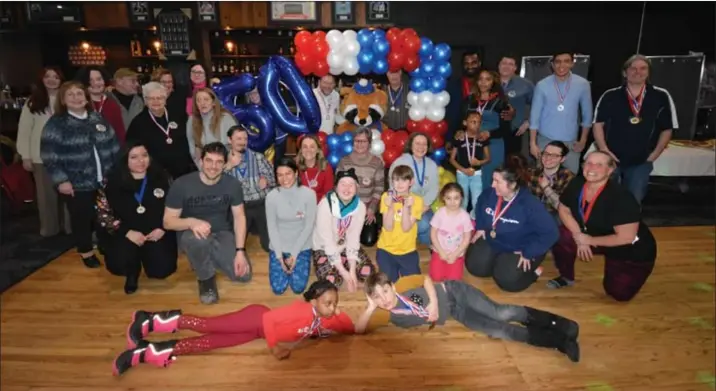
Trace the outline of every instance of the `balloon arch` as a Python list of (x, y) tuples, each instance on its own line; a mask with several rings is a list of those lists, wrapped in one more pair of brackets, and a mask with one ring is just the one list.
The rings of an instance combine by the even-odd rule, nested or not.
[[(399, 156), (410, 133), (419, 132), (427, 134), (433, 145), (432, 158), (439, 164), (446, 158), (443, 135), (448, 131), (444, 116), (451, 97), (446, 90), (447, 80), (452, 72), (450, 63), (451, 49), (446, 43), (435, 44), (428, 38), (419, 36), (413, 29), (392, 28), (386, 31), (378, 29), (346, 30), (316, 31), (312, 33), (304, 30), (296, 34), (294, 41), (296, 48), (295, 63), (281, 56), (273, 56), (260, 70), (257, 78), (247, 73), (225, 79), (213, 87), (225, 108), (232, 112), (240, 123), (251, 126), (259, 131), (249, 133), (249, 148), (263, 153), (274, 141), (276, 128), (296, 136), (318, 133), (322, 119), (317, 99), (303, 76), (312, 75), (322, 77), (328, 74), (348, 76), (378, 74), (403, 70), (410, 75), (408, 99), (410, 120), (404, 130), (393, 130), (385, 128), (380, 132), (374, 129), (370, 152), (381, 157), (387, 167)], [(352, 133), (330, 136), (320, 132), (319, 136), (328, 152), (328, 160), (335, 167), (339, 159), (352, 151)], [(300, 111), (298, 115), (292, 114), (278, 90), (282, 82), (290, 91)], [(257, 87), (263, 105), (235, 104), (236, 98), (242, 96)]]

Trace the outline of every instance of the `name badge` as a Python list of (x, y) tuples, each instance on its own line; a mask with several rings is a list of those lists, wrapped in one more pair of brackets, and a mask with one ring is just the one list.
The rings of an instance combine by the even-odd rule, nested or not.
[(507, 97), (514, 98), (516, 96), (516, 92), (513, 90), (511, 91), (509, 91), (507, 95), (509, 96)]
[(101, 132), (105, 132), (106, 131), (106, 127), (102, 124), (97, 124), (96, 127), (97, 131)]
[(160, 199), (164, 197), (165, 193), (163, 189), (159, 188), (155, 188), (157, 189), (154, 189), (153, 194), (156, 198)]
[(169, 123), (168, 126), (170, 129), (174, 129), (178, 128), (178, 126), (176, 122), (173, 121)]

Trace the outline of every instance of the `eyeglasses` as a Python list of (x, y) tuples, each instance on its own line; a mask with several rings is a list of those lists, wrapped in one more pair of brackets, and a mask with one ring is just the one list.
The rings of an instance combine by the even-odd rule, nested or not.
[(354, 143), (357, 144), (366, 144), (370, 142), (368, 140), (358, 139), (354, 139)]
[(553, 154), (545, 152), (541, 153), (542, 157), (553, 159), (558, 159), (562, 158), (562, 155), (560, 154)]

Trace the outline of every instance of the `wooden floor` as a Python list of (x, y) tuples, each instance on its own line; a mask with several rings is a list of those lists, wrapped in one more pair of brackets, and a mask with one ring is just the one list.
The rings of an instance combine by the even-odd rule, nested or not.
[[(578, 286), (560, 291), (546, 290), (544, 282), (556, 274), (549, 260), (544, 278), (524, 293), (514, 294), (499, 293), (491, 280), (468, 279), (497, 300), (533, 306), (563, 314), (581, 322), (582, 363), (574, 364), (559, 353), (515, 343), (489, 339), (450, 321), (447, 326), (430, 331), (385, 329), (373, 335), (323, 341), (296, 351), (288, 361), (278, 362), (268, 355), (263, 341), (201, 355), (180, 357), (169, 369), (139, 366), (118, 379), (111, 375), (111, 361), (125, 346), (124, 332), (132, 310), (182, 308), (188, 313), (210, 315), (235, 310), (247, 304), (258, 302), (277, 307), (296, 298), (291, 294), (276, 298), (268, 287), (267, 256), (254, 253), (255, 280), (248, 285), (239, 286), (220, 280), (221, 303), (212, 307), (198, 304), (195, 279), (182, 258), (179, 272), (167, 281), (153, 282), (141, 281), (140, 291), (130, 298), (122, 292), (123, 279), (110, 276), (106, 271), (84, 269), (74, 252), (64, 255), (2, 296), (0, 391), (71, 390), (75, 391), (286, 390), (599, 390), (714, 390), (714, 226), (654, 229), (659, 245), (659, 256), (654, 273), (636, 300), (624, 305), (607, 299), (601, 289), (601, 257), (588, 264), (578, 263)], [(341, 294), (341, 304), (352, 316), (364, 308), (361, 294)]]

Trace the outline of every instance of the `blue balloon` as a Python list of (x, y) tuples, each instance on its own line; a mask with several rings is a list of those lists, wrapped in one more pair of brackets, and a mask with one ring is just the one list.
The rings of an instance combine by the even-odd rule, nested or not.
[[(271, 114), (277, 126), (285, 132), (293, 135), (310, 134), (317, 133), (320, 127), (322, 118), (317, 100), (311, 89), (292, 61), (280, 56), (271, 56), (266, 64), (260, 70), (258, 89), (262, 102)], [(279, 92), (279, 81), (283, 82), (291, 92), (297, 105), (300, 110), (300, 114), (296, 115), (290, 112), (286, 103)]]
[(424, 54), (426, 55), (420, 54), (419, 53), (419, 58), (421, 63), (434, 60), (434, 56), (431, 52), (430, 54)]
[(352, 145), (353, 143), (353, 134), (350, 132), (346, 132), (341, 135), (341, 142), (344, 144), (348, 144)]
[(419, 66), (418, 68), (408, 74), (412, 78), (421, 78), (423, 77), (423, 73), (421, 71)]
[(435, 62), (433, 61), (424, 61), (426, 62), (421, 62), (420, 67), (420, 71), (423, 77), (430, 77), (434, 75), (437, 67)]
[(434, 51), (434, 60), (438, 61), (439, 62), (450, 62), (451, 50), (450, 45), (443, 43), (440, 44), (436, 45)]
[(420, 58), (426, 57), (430, 57), (433, 54), (434, 46), (433, 42), (429, 38), (423, 37), (421, 39), (421, 45), (418, 53), (419, 53)]
[(219, 83), (213, 86), (213, 89), (217, 96), (221, 98), (246, 94), (255, 88), (256, 80), (251, 73), (244, 73), (239, 75), (227, 78), (223, 80)]
[(373, 47), (373, 52), (375, 53), (376, 57), (386, 57), (390, 50), (390, 46), (388, 42), (385, 38), (378, 38), (374, 40)]
[(441, 62), (437, 67), (436, 71), (436, 75), (437, 75), (445, 79), (447, 79), (451, 76), (452, 72), (451, 65), (449, 62)]
[(445, 148), (440, 148), (435, 150), (434, 150), (430, 157), (434, 160), (437, 165), (440, 165), (445, 159), (447, 155)]
[(436, 94), (446, 89), (446, 79), (440, 76), (434, 76), (430, 78), (429, 86), (429, 90), (434, 93)]
[(377, 74), (383, 74), (387, 73), (388, 69), (388, 64), (386, 59), (382, 58), (380, 59), (376, 59), (373, 64), (373, 72)]
[(428, 88), (428, 84), (426, 79), (422, 78), (412, 78), (410, 81), (410, 90), (414, 92), (419, 93), (427, 90)]
[(357, 39), (360, 45), (362, 51), (364, 49), (370, 50), (373, 44), (375, 37), (369, 29), (364, 28), (359, 31), (357, 35)]
[(353, 150), (353, 147), (352, 143), (346, 143), (342, 145), (341, 150), (341, 155), (344, 156), (351, 154)]
[(377, 29), (372, 31), (374, 38), (379, 39), (385, 39), (386, 37), (386, 32), (383, 30)]
[(359, 53), (357, 58), (359, 66), (366, 65), (371, 67), (372, 69), (372, 64), (375, 56), (373, 52), (368, 50), (364, 51), (362, 47)]
[(341, 145), (341, 138), (339, 135), (335, 134), (329, 134), (326, 139), (326, 143), (328, 147), (329, 152), (333, 152), (337, 150), (339, 145)]
[(341, 155), (340, 157), (337, 153), (330, 153), (327, 158), (328, 163), (330, 164), (333, 169), (335, 169), (339, 163), (341, 159)]

